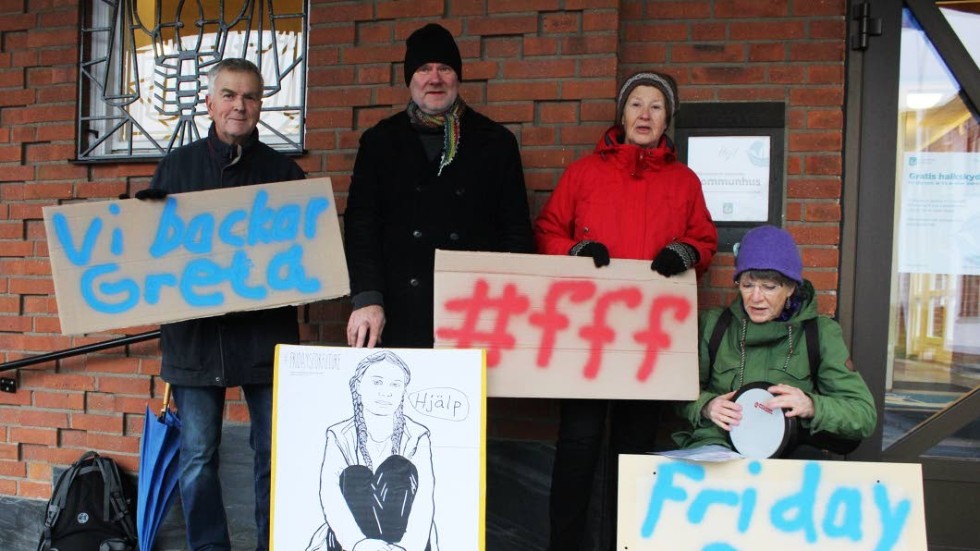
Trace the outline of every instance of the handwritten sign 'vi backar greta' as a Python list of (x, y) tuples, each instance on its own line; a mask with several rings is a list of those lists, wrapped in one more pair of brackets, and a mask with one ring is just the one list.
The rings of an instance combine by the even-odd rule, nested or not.
[(698, 394), (696, 279), (692, 270), (668, 279), (652, 271), (648, 261), (613, 259), (609, 267), (595, 268), (592, 259), (579, 257), (448, 251), (437, 251), (435, 279), (435, 345), (442, 348), (486, 348), (489, 396), (694, 400)]
[(66, 335), (211, 316), (229, 312), (298, 304), (349, 294), (349, 284), (330, 178), (322, 178), (171, 195), (162, 201), (125, 200), (74, 204), (43, 208), (61, 327)]

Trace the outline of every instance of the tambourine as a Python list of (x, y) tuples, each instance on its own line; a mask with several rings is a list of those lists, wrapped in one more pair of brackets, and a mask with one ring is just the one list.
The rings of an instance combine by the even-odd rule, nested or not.
[(786, 417), (781, 408), (769, 408), (765, 404), (775, 396), (767, 390), (773, 383), (765, 382), (754, 382), (742, 386), (733, 397), (733, 401), (741, 406), (742, 419), (728, 434), (728, 439), (734, 449), (745, 457), (756, 459), (779, 457), (792, 446), (797, 430), (797, 421), (795, 417)]

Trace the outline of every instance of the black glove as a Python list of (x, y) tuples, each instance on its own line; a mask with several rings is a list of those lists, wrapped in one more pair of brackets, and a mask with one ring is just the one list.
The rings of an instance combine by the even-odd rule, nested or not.
[(659, 252), (652, 262), (651, 269), (666, 277), (670, 277), (681, 273), (691, 268), (699, 260), (699, 256), (696, 250), (689, 245), (678, 242), (672, 242)]
[(593, 259), (595, 267), (599, 268), (610, 264), (610, 255), (607, 247), (599, 242), (585, 240), (578, 243), (570, 249), (569, 254), (573, 256), (590, 257)]
[(148, 188), (137, 191), (134, 198), (141, 200), (162, 200), (166, 198), (169, 193), (165, 190), (153, 188)]

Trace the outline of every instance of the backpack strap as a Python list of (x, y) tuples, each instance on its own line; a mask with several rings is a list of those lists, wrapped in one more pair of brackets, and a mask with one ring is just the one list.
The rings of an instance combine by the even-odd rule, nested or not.
[(711, 380), (713, 368), (720, 343), (724, 335), (731, 323), (733, 316), (730, 309), (725, 308), (721, 313), (717, 320), (708, 343), (709, 366), (708, 367), (708, 380)]
[(130, 539), (136, 540), (137, 536), (136, 528), (129, 513), (129, 508), (122, 485), (119, 471), (117, 465), (110, 458), (100, 458), (95, 460), (102, 475), (104, 483), (104, 505), (103, 514), (105, 520), (119, 523)]
[(804, 321), (802, 324), (806, 340), (811, 379), (813, 383), (814, 391), (819, 394), (818, 373), (821, 360), (819, 338), (818, 322), (817, 318), (811, 318)]

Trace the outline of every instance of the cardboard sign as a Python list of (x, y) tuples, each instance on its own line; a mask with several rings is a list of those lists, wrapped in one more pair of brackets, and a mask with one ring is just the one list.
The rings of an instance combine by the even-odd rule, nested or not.
[(692, 271), (667, 279), (652, 271), (649, 262), (613, 259), (609, 266), (596, 269), (591, 258), (497, 253), (437, 251), (435, 274), (435, 346), (443, 348), (486, 348), (489, 396), (694, 400), (698, 394), (696, 279)]
[(485, 404), (483, 351), (477, 350), (364, 349), (279, 345), (276, 351), (272, 469), (272, 505), (270, 549), (285, 551), (324, 551), (331, 549), (391, 548), (409, 550), (484, 550), (485, 456)]
[(638, 551), (668, 549), (707, 551), (746, 551), (754, 549), (916, 551), (927, 549), (920, 465), (834, 461), (740, 460), (717, 463), (690, 462), (651, 455), (621, 455), (619, 472), (617, 550)]
[(44, 207), (43, 211), (62, 333), (76, 334), (210, 316), (231, 312), (297, 304), (348, 295), (349, 282), (330, 178), (322, 178), (170, 195), (163, 201), (119, 200)]

